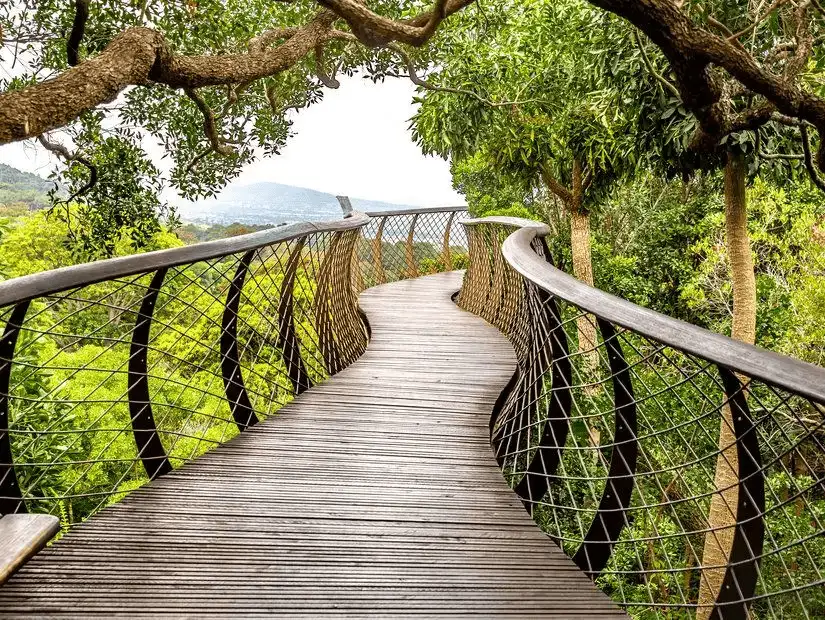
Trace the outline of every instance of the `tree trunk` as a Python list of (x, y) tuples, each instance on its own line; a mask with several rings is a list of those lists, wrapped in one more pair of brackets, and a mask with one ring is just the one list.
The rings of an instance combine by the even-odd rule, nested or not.
[[(720, 425), (719, 444), (720, 454), (717, 459), (714, 484), (717, 489), (723, 489), (712, 496), (708, 520), (709, 530), (705, 537), (702, 566), (716, 565), (722, 567), (703, 570), (699, 593), (699, 604), (708, 607), (700, 607), (697, 613), (697, 620), (704, 620), (710, 618), (713, 603), (716, 599), (725, 573), (724, 566), (728, 564), (735, 531), (738, 490), (739, 470), (732, 416), (729, 407), (723, 407)], [(729, 153), (725, 170), (725, 196), (726, 244), (730, 264), (733, 293), (733, 316), (731, 337), (745, 342), (754, 343), (756, 322), (756, 292), (754, 268), (747, 227), (746, 164), (744, 155), (736, 153)]]
[[(571, 227), (571, 246), (574, 277), (591, 286), (594, 284), (591, 251), (590, 222), (590, 215), (583, 206), (583, 195), (584, 191), (581, 164), (578, 160), (574, 160), (573, 167), (573, 183), (572, 200), (570, 205)], [(595, 349), (596, 343), (596, 328), (593, 316), (583, 315), (577, 319), (578, 342), (578, 352), (584, 356), (588, 366), (595, 368), (598, 364), (598, 353)]]

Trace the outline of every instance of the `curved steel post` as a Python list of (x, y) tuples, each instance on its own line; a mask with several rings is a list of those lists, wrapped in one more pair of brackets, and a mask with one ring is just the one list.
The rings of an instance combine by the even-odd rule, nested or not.
[(294, 323), (294, 287), (299, 266), (306, 241), (306, 236), (297, 240), (286, 264), (278, 307), (278, 345), (281, 349), (286, 366), (289, 379), (293, 386), (296, 394), (300, 394), (312, 387), (313, 383), (307, 372), (300, 353), (300, 349)]
[(328, 375), (335, 375), (342, 366), (341, 356), (335, 340), (332, 319), (332, 289), (334, 281), (334, 273), (337, 263), (336, 259), (340, 244), (344, 241), (341, 232), (337, 232), (333, 236), (326, 249), (318, 273), (314, 303), (314, 313), (319, 347)]
[(11, 447), (9, 406), (10, 402), (10, 383), (12, 366), (16, 343), (29, 307), (29, 301), (19, 302), (14, 306), (0, 341), (0, 514), (9, 514), (27, 512), (16, 475)]
[(254, 412), (243, 381), (241, 370), (237, 336), (238, 312), (241, 294), (246, 274), (256, 250), (249, 250), (242, 258), (230, 285), (222, 320), (222, 329), (220, 341), (221, 362), (222, 374), (226, 395), (234, 419), (240, 431), (257, 423), (258, 419)]
[(611, 459), (607, 482), (595, 517), (581, 545), (572, 559), (580, 569), (594, 578), (603, 570), (622, 531), (627, 522), (626, 512), (630, 504), (638, 453), (636, 404), (631, 381), (630, 371), (612, 324), (599, 318), (598, 324), (607, 351), (613, 386), (615, 413), (615, 427)]
[(170, 472), (172, 468), (158, 434), (152, 411), (148, 381), (147, 358), (151, 324), (159, 292), (167, 272), (166, 267), (156, 271), (144, 296), (136, 321), (132, 337), (128, 367), (128, 394), (130, 418), (139, 457), (149, 478), (152, 479)]
[(405, 247), (406, 252), (407, 278), (413, 278), (417, 277), (419, 275), (414, 253), (414, 239), (415, 229), (419, 214), (416, 213), (413, 217), (410, 226)]
[(555, 298), (538, 288), (548, 326), (552, 361), (551, 397), (547, 413), (547, 417), (538, 447), (526, 472), (514, 490), (523, 499), (529, 502), (528, 509), (532, 512), (532, 503), (540, 501), (549, 488), (550, 480), (558, 468), (569, 431), (572, 402), (571, 386), (572, 382), (572, 366), (570, 360), (568, 343)]
[(733, 421), (733, 430), (735, 434), (739, 475), (736, 527), (728, 565), (710, 618), (717, 620), (745, 620), (749, 618), (748, 605), (755, 592), (759, 573), (759, 561), (763, 550), (765, 527), (763, 516), (765, 511), (765, 483), (757, 434), (750, 415), (744, 388), (735, 374), (722, 366), (718, 366)]

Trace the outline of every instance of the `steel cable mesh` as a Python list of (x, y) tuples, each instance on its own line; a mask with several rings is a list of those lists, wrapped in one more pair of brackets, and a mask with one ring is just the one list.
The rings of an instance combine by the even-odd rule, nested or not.
[(2, 434), (8, 436), (11, 454), (1, 455), (0, 499), (6, 512), (25, 510), (58, 515), (64, 528), (83, 520), (158, 474), (179, 466), (237, 434), (241, 428), (272, 415), (298, 393), (347, 366), (365, 350), (367, 337), (352, 286), (351, 257), (360, 232), (356, 229), (320, 232), (244, 252), (90, 285), (0, 309), (5, 330), (0, 346), (0, 377), (7, 376), (8, 388), (0, 384), (0, 402), (9, 414)]
[[(735, 374), (726, 368), (600, 319), (521, 278), (521, 286), (501, 286), (515, 272), (500, 260), (501, 225), (485, 224), (470, 227), (470, 264), (459, 302), (500, 328), (514, 342), (520, 369), (490, 420), (493, 447), (505, 476), (538, 523), (597, 584), (636, 617), (684, 617), (825, 618), (825, 406), (774, 385)], [(720, 447), (720, 424), (729, 424), (732, 441)], [(524, 312), (502, 313), (500, 308), (521, 305)], [(588, 340), (593, 328), (598, 333), (596, 344)], [(501, 302), (501, 294), (519, 298)]]
[(465, 269), (468, 263), (467, 254), (467, 237), (460, 223), (467, 215), (463, 208), (454, 210), (383, 214), (379, 212), (371, 213), (371, 220), (363, 229), (356, 251), (358, 267), (354, 277), (357, 289), (362, 290), (376, 285), (440, 272)]

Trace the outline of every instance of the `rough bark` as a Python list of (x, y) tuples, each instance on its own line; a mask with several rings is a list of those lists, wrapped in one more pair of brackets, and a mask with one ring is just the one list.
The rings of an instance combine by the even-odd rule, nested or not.
[[(584, 208), (584, 183), (582, 166), (579, 160), (575, 159), (573, 163), (572, 186), (572, 201), (570, 205), (571, 227), (571, 248), (574, 276), (581, 281), (591, 286), (594, 284), (591, 251), (590, 220), (589, 212)], [(578, 345), (578, 350), (584, 357), (588, 366), (592, 369), (598, 366), (598, 353), (595, 348), (597, 343), (596, 329), (594, 317), (584, 314), (577, 319)]]
[[(756, 314), (756, 293), (754, 268), (747, 227), (746, 164), (744, 156), (738, 153), (729, 152), (725, 172), (725, 197), (726, 245), (730, 264), (733, 293), (733, 320), (731, 334), (733, 338), (753, 344), (755, 338)], [(728, 564), (735, 530), (738, 493), (739, 470), (732, 416), (729, 407), (723, 407), (718, 444), (720, 453), (717, 459), (714, 483), (718, 492), (712, 496), (708, 521), (710, 531), (706, 534), (702, 561), (703, 566), (724, 566)], [(725, 568), (703, 569), (699, 593), (699, 604), (704, 606), (697, 611), (697, 619), (704, 620), (709, 618), (725, 573)]]
[[(659, 47), (670, 63), (680, 95), (685, 105), (698, 119), (701, 130), (694, 140), (696, 146), (714, 147), (725, 134), (757, 127), (767, 122), (776, 111), (795, 119), (809, 121), (822, 136), (825, 131), (825, 99), (805, 90), (800, 83), (786, 72), (776, 73), (759, 63), (738, 41), (707, 30), (691, 19), (678, 3), (671, 0), (587, 0), (592, 4), (623, 17), (640, 29)], [(720, 67), (752, 93), (764, 97), (766, 101), (739, 113), (731, 111), (721, 80), (710, 71), (712, 66)], [(816, 159), (818, 168), (825, 172), (825, 141), (821, 141)], [(807, 49), (810, 42), (806, 32), (800, 32), (802, 40), (798, 41), (799, 49)], [(799, 23), (805, 23), (805, 7), (800, 7)]]
[[(161, 32), (149, 28), (137, 27), (126, 29), (114, 38), (100, 54), (69, 69), (56, 77), (19, 90), (0, 93), (0, 144), (34, 137), (72, 122), (82, 113), (114, 99), (127, 87), (156, 84), (191, 90), (209, 86), (242, 84), (277, 74), (291, 67), (326, 42), (350, 34), (332, 30), (333, 23), (341, 17), (347, 21), (360, 40), (402, 41), (414, 45), (421, 45), (431, 37), (442, 20), (474, 0), (438, 0), (433, 9), (409, 20), (396, 21), (379, 16), (353, 0), (329, 0), (320, 3), (334, 10), (322, 10), (310, 21), (300, 28), (278, 29), (254, 38), (247, 53), (188, 56), (175, 54)], [(77, 60), (78, 37), (76, 33), (68, 53), (70, 60)], [(275, 47), (270, 46), (273, 36), (287, 39)]]

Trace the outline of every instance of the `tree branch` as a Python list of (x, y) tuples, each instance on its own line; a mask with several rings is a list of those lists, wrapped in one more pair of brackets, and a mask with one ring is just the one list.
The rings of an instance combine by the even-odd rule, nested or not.
[(299, 32), (300, 28), (296, 27), (286, 27), (267, 31), (258, 36), (251, 39), (248, 45), (249, 51), (253, 53), (262, 53), (266, 48), (271, 46), (276, 40), (281, 39), (287, 40), (294, 36)]
[(91, 161), (76, 153), (72, 153), (63, 145), (48, 140), (45, 135), (40, 134), (37, 138), (39, 143), (47, 150), (57, 155), (69, 164), (78, 163), (89, 169), (89, 180), (78, 190), (63, 202), (67, 205), (89, 191), (96, 185), (98, 177), (97, 168)]
[(80, 63), (79, 47), (85, 34), (85, 27), (89, 17), (89, 0), (75, 0), (75, 13), (72, 28), (67, 39), (66, 47), (67, 61), (70, 66), (74, 67)]
[(248, 82), (279, 73), (291, 67), (312, 51), (328, 32), (336, 17), (333, 13), (322, 11), (279, 46), (245, 53), (196, 56), (181, 56), (173, 54), (162, 34), (149, 28), (135, 27), (120, 33), (98, 56), (88, 59), (54, 78), (25, 88), (0, 94), (0, 144), (33, 137), (71, 122), (84, 112), (114, 99), (126, 86), (159, 83), (175, 88), (195, 88)]
[(543, 165), (540, 169), (541, 176), (546, 186), (561, 200), (567, 205), (571, 205), (573, 202), (573, 196), (572, 192), (558, 182), (554, 176)]
[(340, 87), (340, 83), (335, 77), (335, 70), (331, 75), (327, 73), (324, 67), (324, 45), (321, 43), (315, 47), (315, 71), (316, 75), (323, 85), (331, 89), (337, 89)]
[(332, 10), (347, 22), (353, 33), (361, 42), (370, 47), (384, 47), (388, 42), (397, 41), (419, 47), (430, 39), (441, 22), (447, 17), (469, 5), (476, 0), (435, 0), (433, 8), (429, 11), (409, 20), (397, 21), (379, 15), (357, 0), (317, 0), (319, 4)]
[[(113, 99), (128, 86), (162, 84), (172, 88), (195, 89), (203, 87), (245, 83), (272, 76), (289, 69), (327, 39), (332, 25), (339, 17), (348, 22), (358, 40), (381, 45), (397, 40), (416, 45), (426, 42), (445, 18), (476, 0), (436, 0), (431, 10), (409, 20), (396, 21), (378, 15), (356, 0), (317, 0), (319, 4), (329, 7), (335, 12), (323, 10), (302, 27), (277, 29), (267, 32), (250, 42), (252, 48), (245, 53), (192, 56), (178, 55), (171, 50), (163, 34), (150, 28), (136, 27), (127, 29), (116, 36), (102, 52), (53, 78), (25, 88), (0, 94), (0, 144), (29, 138), (68, 124), (83, 113)], [(274, 49), (269, 45), (279, 38), (286, 39)]]
[(211, 150), (223, 156), (229, 156), (235, 154), (234, 149), (227, 145), (224, 139), (220, 136), (212, 109), (207, 105), (205, 101), (195, 89), (185, 88), (184, 92), (197, 106), (204, 118), (203, 129), (211, 145)]
[[(714, 65), (721, 68), (750, 91), (763, 97), (775, 107), (776, 111), (786, 116), (810, 122), (821, 134), (825, 133), (825, 100), (784, 75), (778, 75), (760, 64), (741, 45), (698, 26), (673, 0), (587, 0), (592, 4), (612, 12), (630, 21), (649, 37), (662, 51), (670, 63), (676, 78), (676, 84), (685, 105), (696, 117), (703, 131), (709, 138), (707, 142), (717, 145), (724, 136), (730, 133), (730, 120), (727, 107), (722, 101), (724, 90), (711, 69)], [(825, 171), (825, 151), (816, 160), (820, 170)]]
[(736, 33), (734, 33), (728, 36), (728, 40), (734, 40), (753, 31), (761, 23), (770, 16), (770, 14), (780, 6), (789, 0), (775, 0), (772, 4), (762, 15), (757, 17), (754, 21), (743, 29)]
[(416, 85), (430, 91), (464, 95), (475, 99), (481, 103), (489, 107), (507, 107), (532, 103), (544, 103), (543, 100), (534, 99), (518, 101), (502, 101), (500, 102), (492, 101), (470, 90), (435, 85), (420, 77), (410, 56), (400, 46), (393, 44), (386, 44), (385, 48), (394, 52), (400, 56), (406, 65), (409, 79)]
[(213, 152), (213, 148), (211, 146), (196, 155), (192, 159), (188, 164), (186, 168), (186, 174), (190, 173), (196, 166), (198, 163), (211, 153)]
[(682, 99), (678, 89), (671, 83), (660, 73), (654, 67), (643, 45), (638, 29), (634, 29), (634, 38), (637, 46), (641, 54), (644, 64), (653, 77), (668, 91), (677, 98)]
[[(825, 182), (820, 175), (814, 163), (810, 141), (810, 137), (808, 127), (804, 125), (799, 128), (802, 136), (802, 145), (803, 149), (805, 166), (812, 181), (820, 190), (825, 191)], [(822, 145), (820, 145), (820, 150), (822, 149)]]

